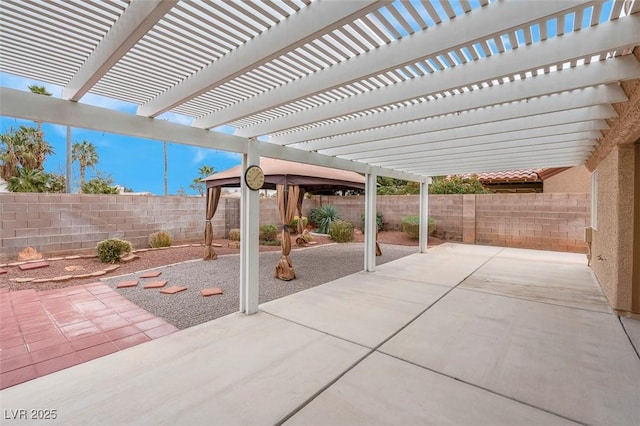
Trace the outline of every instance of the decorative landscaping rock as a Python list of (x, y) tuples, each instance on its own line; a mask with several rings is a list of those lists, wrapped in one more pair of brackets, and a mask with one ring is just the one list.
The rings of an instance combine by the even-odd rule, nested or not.
[(149, 283), (144, 286), (144, 289), (148, 289), (161, 288), (165, 286), (168, 282), (167, 280), (162, 280), (164, 281), (154, 281)]
[(19, 265), (19, 268), (23, 271), (41, 268), (48, 267), (50, 263), (46, 262), (41, 261), (43, 262), (31, 263), (24, 263)]
[(60, 282), (67, 281), (73, 278), (75, 276), (71, 275), (67, 275), (63, 276), (60, 276), (50, 279), (50, 281), (55, 282)]
[(124, 281), (119, 283), (116, 288), (126, 288), (135, 287), (137, 286), (139, 281), (137, 280), (130, 280), (128, 281)]
[(125, 263), (127, 263), (140, 258), (140, 257), (132, 253), (128, 254), (124, 254), (126, 255), (120, 257), (120, 260)]
[(151, 278), (158, 277), (163, 272), (159, 271), (149, 271), (144, 273), (139, 277), (142, 278)]
[(110, 265), (106, 267), (103, 270), (107, 272), (111, 272), (116, 270), (121, 267), (119, 266), (121, 265)]

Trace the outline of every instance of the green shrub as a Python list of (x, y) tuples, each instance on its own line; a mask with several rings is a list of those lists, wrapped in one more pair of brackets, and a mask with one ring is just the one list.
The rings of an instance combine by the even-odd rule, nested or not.
[(234, 241), (240, 241), (240, 229), (231, 229), (229, 232), (229, 240)]
[(277, 228), (275, 225), (271, 224), (267, 224), (260, 226), (260, 240), (265, 241), (274, 241), (276, 240), (277, 232)]
[(149, 245), (153, 248), (168, 247), (172, 246), (172, 241), (171, 237), (166, 231), (160, 231), (150, 234), (148, 240)]
[[(411, 238), (415, 239), (419, 239), (419, 218), (416, 214), (412, 216), (407, 216), (402, 219), (402, 228), (403, 232), (407, 233)], [(428, 218), (428, 234), (431, 235), (435, 231), (436, 227), (436, 221), (432, 218)]]
[(331, 223), (329, 230), (329, 235), (332, 240), (341, 243), (352, 241), (354, 237), (353, 226), (350, 222), (340, 220), (336, 220)]
[[(291, 230), (292, 229), (297, 230), (297, 226), (299, 218), (298, 216), (295, 216), (289, 226)], [(303, 225), (303, 229), (306, 228), (308, 222), (308, 218), (304, 216), (302, 217)]]
[(131, 243), (127, 241), (116, 238), (102, 240), (97, 246), (97, 254), (100, 261), (104, 263), (114, 263), (119, 261), (122, 254), (131, 252), (132, 248)]
[(337, 208), (332, 205), (327, 205), (322, 207), (312, 209), (310, 213), (310, 218), (313, 223), (317, 226), (317, 231), (322, 234), (327, 234), (329, 230), (331, 223), (339, 218), (338, 215)]
[[(377, 228), (379, 232), (383, 229), (384, 221), (383, 215), (381, 212), (377, 212), (376, 214), (376, 218)], [(361, 215), (361, 228), (364, 233), (365, 227), (365, 215), (363, 212)]]

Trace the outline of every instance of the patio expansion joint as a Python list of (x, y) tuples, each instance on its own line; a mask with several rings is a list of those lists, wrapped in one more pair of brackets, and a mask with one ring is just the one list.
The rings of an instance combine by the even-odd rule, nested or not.
[[(482, 267), (494, 257), (502, 251), (502, 250), (489, 258), (475, 269), (466, 277), (457, 284), (452, 287), (433, 302), (428, 305), (411, 319), (397, 330), (389, 336), (372, 348), (364, 355), (341, 373), (333, 379), (323, 386), (306, 400), (275, 424), (279, 426), (283, 424), (300, 411), (334, 384), (373, 353), (378, 352), (383, 353), (378, 349), (400, 333), (419, 318), (426, 312), (455, 289), (470, 276)], [(368, 348), (368, 347), (349, 340), (306, 325), (265, 311), (260, 311), (284, 320), (341, 340), (363, 347)]]
[[(495, 391), (485, 387), (475, 384), (454, 376), (449, 375), (439, 371), (402, 358), (383, 351), (377, 350), (371, 352), (377, 352), (384, 355), (425, 370), (466, 385), (515, 402), (532, 408), (552, 415), (575, 423), (577, 424), (586, 425), (586, 424), (575, 419), (566, 416), (532, 404)], [(367, 354), (368, 357), (371, 354)]]
[(618, 316), (618, 321), (620, 324), (627, 338), (637, 357), (640, 359), (640, 354), (639, 350), (635, 345), (623, 323), (620, 316)]
[(501, 294), (484, 291), (474, 288), (459, 288), (459, 290), (468, 291), (479, 293), (487, 295), (512, 299), (520, 300), (528, 302), (541, 304), (545, 305), (582, 311), (606, 315), (614, 316), (616, 314), (611, 312), (606, 312), (583, 308), (575, 306), (569, 306), (558, 303), (554, 303), (537, 300), (534, 300), (523, 297), (518, 297), (510, 295)]

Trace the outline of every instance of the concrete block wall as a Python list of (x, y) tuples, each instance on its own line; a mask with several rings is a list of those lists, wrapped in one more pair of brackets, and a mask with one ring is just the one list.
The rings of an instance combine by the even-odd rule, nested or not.
[[(47, 255), (93, 252), (98, 242), (108, 238), (119, 237), (129, 240), (137, 248), (147, 247), (149, 234), (162, 230), (170, 233), (175, 243), (203, 241), (205, 221), (205, 201), (204, 197), (55, 194), (28, 194), (0, 193), (0, 260), (13, 259), (25, 246), (30, 246)], [(437, 220), (436, 237), (446, 240), (478, 244), (578, 252), (586, 252), (586, 245), (583, 241), (584, 229), (590, 222), (590, 194), (491, 194), (487, 195), (430, 195), (429, 200), (429, 216)], [(400, 230), (402, 217), (419, 213), (419, 196), (377, 196), (377, 209), (384, 214), (385, 230)], [(303, 202), (303, 214), (308, 216), (312, 208), (328, 204), (337, 206), (341, 218), (361, 227), (360, 215), (364, 212), (364, 196), (316, 196)], [(226, 237), (230, 229), (240, 227), (240, 198), (221, 198), (213, 223), (215, 237)], [(275, 198), (263, 198), (260, 202), (260, 224), (279, 224), (279, 215)]]
[(476, 196), (476, 244), (575, 252), (585, 253), (584, 229), (590, 222), (590, 194), (585, 194), (541, 193), (537, 194), (496, 194)]
[[(205, 200), (201, 197), (184, 197), (172, 196), (166, 197), (115, 195), (63, 194), (0, 193), (0, 221), (1, 225), (0, 258), (14, 258), (23, 247), (31, 246), (48, 255), (92, 252), (101, 240), (116, 237), (127, 239), (137, 248), (148, 247), (148, 235), (157, 231), (167, 231), (176, 243), (203, 240), (205, 220)], [(214, 222), (214, 235), (222, 236), (224, 232), (224, 219), (216, 218)]]

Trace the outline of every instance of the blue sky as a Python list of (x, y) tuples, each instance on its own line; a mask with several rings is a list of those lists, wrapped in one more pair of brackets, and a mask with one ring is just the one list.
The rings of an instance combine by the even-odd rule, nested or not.
[[(86, 140), (94, 144), (99, 155), (99, 160), (95, 170), (111, 175), (115, 184), (125, 186), (137, 192), (150, 192), (157, 195), (164, 195), (164, 161), (162, 141), (137, 138), (77, 128), (72, 128), (72, 142)], [(240, 156), (235, 153), (171, 143), (167, 143), (168, 165), (168, 194), (174, 194), (183, 187), (187, 194), (198, 194), (188, 186), (198, 174), (198, 169), (204, 165), (212, 166), (218, 172), (240, 164)], [(43, 123), (44, 139), (53, 146), (55, 153), (47, 158), (45, 165), (46, 171), (65, 175), (66, 126)], [(34, 84), (45, 86), (54, 97), (61, 97), (62, 87), (5, 73), (0, 73), (0, 86), (28, 91), (28, 86)], [(81, 102), (135, 114), (136, 105), (99, 96), (89, 94), (84, 96)], [(21, 125), (36, 126), (33, 121), (17, 119), (10, 117), (0, 116), (0, 131), (4, 133)], [(157, 118), (190, 125), (191, 118), (168, 113)], [(79, 180), (79, 171), (77, 163), (73, 164), (73, 180), (75, 185)], [(95, 171), (90, 168), (87, 172), (87, 180), (95, 176)]]

